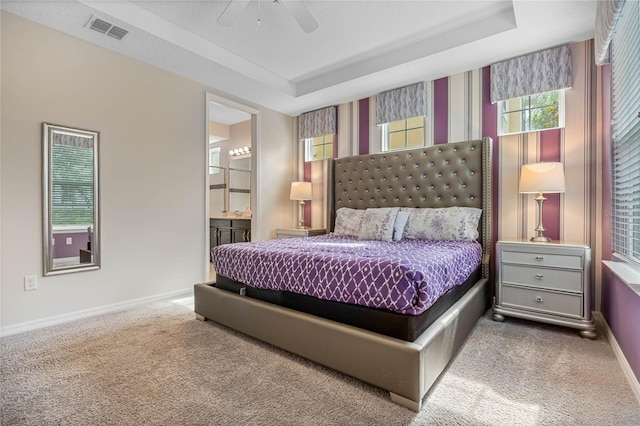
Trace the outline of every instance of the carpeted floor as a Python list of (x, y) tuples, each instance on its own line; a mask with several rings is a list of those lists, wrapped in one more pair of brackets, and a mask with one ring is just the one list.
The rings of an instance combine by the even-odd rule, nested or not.
[(1, 361), (1, 425), (419, 425), (639, 425), (640, 408), (606, 339), (600, 334), (596, 341), (583, 340), (572, 330), (511, 319), (497, 324), (484, 315), (448, 369), (425, 399), (421, 412), (415, 413), (392, 403), (386, 392), (247, 337), (211, 322), (201, 322), (194, 319), (192, 298), (167, 302), (157, 302), (126, 311), (7, 337), (0, 339)]

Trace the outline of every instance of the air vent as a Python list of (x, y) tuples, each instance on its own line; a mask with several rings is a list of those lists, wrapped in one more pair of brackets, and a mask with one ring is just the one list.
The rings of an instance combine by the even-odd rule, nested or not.
[(96, 18), (90, 22), (90, 28), (103, 34), (107, 32), (113, 25), (110, 24), (98, 18)]
[(122, 28), (116, 26), (102, 19), (95, 16), (92, 16), (88, 23), (89, 28), (118, 40), (122, 40), (128, 33), (128, 31)]
[(112, 26), (110, 30), (106, 33), (109, 36), (114, 38), (118, 40), (122, 40), (128, 33), (128, 31), (116, 26)]

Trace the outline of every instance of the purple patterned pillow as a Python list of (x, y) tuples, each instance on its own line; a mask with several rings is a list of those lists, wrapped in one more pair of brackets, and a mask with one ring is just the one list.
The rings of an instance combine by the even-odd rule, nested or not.
[(365, 212), (365, 210), (342, 207), (336, 211), (336, 218), (335, 222), (334, 233), (340, 235), (355, 236), (359, 236), (361, 225)]
[(404, 231), (404, 239), (411, 239), (442, 240), (457, 241), (473, 241), (477, 239), (479, 234), (477, 229), (482, 210), (478, 208), (466, 207), (450, 207), (448, 208), (403, 208), (403, 211), (408, 211), (410, 215)]
[(359, 235), (359, 240), (369, 240), (392, 241), (394, 226), (399, 209), (400, 208), (370, 208), (365, 211)]

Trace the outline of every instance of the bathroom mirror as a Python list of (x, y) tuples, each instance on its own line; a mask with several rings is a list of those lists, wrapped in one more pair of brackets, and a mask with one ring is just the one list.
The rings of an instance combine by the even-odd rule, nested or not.
[(51, 275), (96, 269), (100, 267), (99, 187), (99, 133), (97, 132), (43, 123), (43, 234), (44, 256), (44, 275)]
[(229, 160), (228, 173), (228, 210), (230, 214), (236, 215), (243, 215), (250, 210), (251, 180), (251, 156)]
[(227, 172), (226, 168), (218, 166), (209, 166), (210, 180), (210, 218), (219, 218), (224, 216), (227, 211), (227, 199), (226, 194), (227, 190), (226, 177)]

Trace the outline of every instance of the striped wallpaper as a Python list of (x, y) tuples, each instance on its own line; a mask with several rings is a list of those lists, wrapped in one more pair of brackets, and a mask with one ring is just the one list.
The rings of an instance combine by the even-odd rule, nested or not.
[[(544, 204), (544, 223), (547, 235), (554, 239), (587, 244), (592, 247), (591, 278), (594, 310), (601, 310), (624, 348), (625, 353), (637, 366), (636, 335), (628, 326), (628, 319), (635, 316), (635, 305), (622, 294), (629, 289), (601, 266), (602, 257), (610, 258), (608, 202), (602, 202), (609, 192), (610, 158), (608, 141), (609, 115), (603, 113), (609, 106), (608, 91), (602, 88), (609, 79), (610, 68), (604, 66), (599, 73), (595, 67), (592, 40), (571, 45), (572, 55), (573, 87), (565, 92), (565, 128), (497, 137), (498, 104), (491, 104), (489, 97), (489, 67), (445, 77), (428, 83), (431, 104), (427, 121), (427, 140), (431, 145), (487, 136), (494, 140), (494, 239), (526, 239), (533, 235), (537, 220), (536, 203), (533, 195), (518, 193), (519, 172), (522, 164), (540, 161), (559, 161), (565, 164), (566, 192), (562, 194), (546, 194), (547, 200)], [(375, 96), (339, 106), (338, 157), (376, 152), (380, 151), (380, 132), (375, 123)], [(322, 162), (305, 163), (299, 170), (304, 170), (304, 176), (314, 183), (314, 200), (307, 214), (315, 227), (325, 227), (324, 201), (320, 197), (325, 186), (326, 176)], [(600, 91), (607, 95), (597, 102)]]
[[(544, 207), (544, 225), (549, 236), (555, 240), (591, 243), (591, 218), (593, 214), (591, 168), (593, 144), (592, 125), (593, 114), (591, 101), (594, 77), (592, 43), (588, 41), (572, 45), (573, 69), (573, 87), (565, 93), (565, 128), (497, 137), (497, 106), (489, 101), (489, 67), (473, 70), (432, 81), (427, 84), (431, 104), (427, 121), (426, 137), (429, 144), (449, 143), (488, 136), (494, 138), (494, 213), (494, 230), (496, 239), (519, 239), (533, 236), (537, 218), (535, 195), (518, 193), (519, 172), (522, 164), (541, 161), (560, 161), (565, 164), (566, 190), (565, 194), (548, 194)], [(337, 157), (380, 152), (380, 130), (375, 124), (375, 106), (376, 96), (339, 105)], [(311, 162), (304, 165), (304, 178), (310, 180), (321, 189), (324, 178), (322, 162)], [(311, 202), (307, 214), (313, 226), (324, 227), (324, 213), (319, 203)]]

